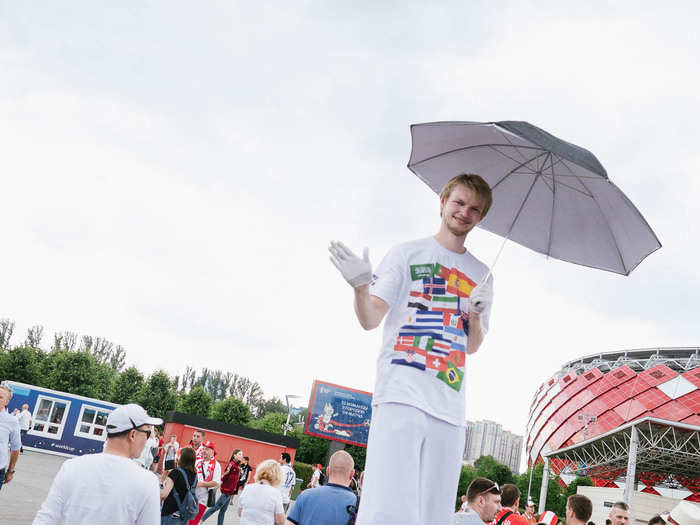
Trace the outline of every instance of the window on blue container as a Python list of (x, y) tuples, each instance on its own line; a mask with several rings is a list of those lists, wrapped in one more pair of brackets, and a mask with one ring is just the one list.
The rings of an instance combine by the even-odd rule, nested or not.
[(61, 438), (70, 402), (62, 399), (39, 395), (37, 399), (33, 416), (33, 426), (29, 433), (31, 434), (54, 438)]
[(109, 411), (103, 408), (89, 405), (83, 405), (80, 413), (74, 435), (91, 439), (104, 440), (106, 437), (106, 424)]

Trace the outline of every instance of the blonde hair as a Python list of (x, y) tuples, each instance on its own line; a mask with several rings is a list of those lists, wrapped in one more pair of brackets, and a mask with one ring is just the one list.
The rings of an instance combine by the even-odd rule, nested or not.
[(281, 483), (282, 479), (282, 473), (281, 468), (275, 460), (269, 459), (262, 462), (257, 466), (254, 478), (256, 482), (263, 480), (268, 481), (269, 484), (274, 487), (278, 487)]
[(440, 193), (440, 197), (441, 201), (447, 201), (456, 185), (462, 185), (470, 189), (479, 197), (483, 200), (484, 208), (481, 216), (482, 220), (487, 214), (492, 204), (492, 191), (487, 183), (480, 175), (463, 173), (454, 177), (447, 182)]

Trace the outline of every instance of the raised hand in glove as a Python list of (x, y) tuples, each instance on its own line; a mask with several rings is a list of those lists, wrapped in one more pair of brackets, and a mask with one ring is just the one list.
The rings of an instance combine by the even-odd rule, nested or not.
[(479, 316), (493, 301), (493, 289), (490, 283), (482, 283), (474, 288), (469, 298), (470, 300), (470, 312), (473, 312)]
[(368, 248), (364, 247), (362, 259), (356, 255), (340, 241), (331, 241), (328, 249), (331, 255), (330, 260), (342, 274), (344, 278), (353, 288), (369, 284), (372, 278), (372, 268), (368, 254)]

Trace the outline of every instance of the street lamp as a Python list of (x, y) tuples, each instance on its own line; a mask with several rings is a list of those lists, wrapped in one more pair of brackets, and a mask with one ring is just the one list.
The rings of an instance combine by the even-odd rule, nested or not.
[(289, 400), (302, 397), (298, 395), (289, 394), (285, 395), (288, 412), (286, 421), (284, 425), (284, 436), (288, 435), (287, 434), (288, 430), (293, 430), (294, 427), (290, 424), (291, 408)]

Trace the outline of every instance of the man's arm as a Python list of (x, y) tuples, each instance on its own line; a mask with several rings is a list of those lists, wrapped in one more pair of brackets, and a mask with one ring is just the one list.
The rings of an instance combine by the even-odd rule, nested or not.
[(481, 321), (481, 315), (472, 311), (469, 314), (469, 332), (467, 344), (467, 354), (474, 354), (479, 348), (483, 341), (484, 337), (483, 329)]
[(9, 483), (13, 479), (14, 475), (12, 471), (14, 471), (20, 453), (19, 450), (14, 450), (10, 452), (10, 458), (9, 463), (7, 467), (5, 476), (4, 483)]
[(389, 309), (389, 305), (382, 299), (369, 293), (369, 284), (354, 287), (354, 307), (359, 322), (363, 329), (367, 330), (371, 330), (379, 326)]

